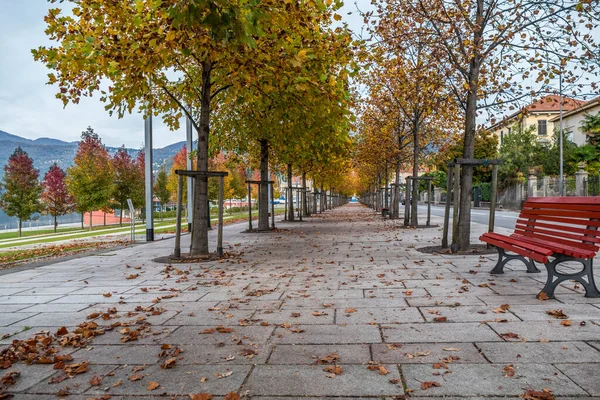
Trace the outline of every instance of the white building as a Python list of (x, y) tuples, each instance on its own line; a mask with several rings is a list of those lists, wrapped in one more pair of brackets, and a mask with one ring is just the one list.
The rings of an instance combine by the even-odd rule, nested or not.
[[(572, 109), (563, 113), (563, 130), (570, 133), (570, 138), (578, 147), (588, 143), (587, 135), (581, 130), (581, 125), (587, 115), (596, 115), (600, 114), (600, 96), (599, 96)], [(560, 116), (556, 116), (548, 121), (558, 127), (560, 122)]]

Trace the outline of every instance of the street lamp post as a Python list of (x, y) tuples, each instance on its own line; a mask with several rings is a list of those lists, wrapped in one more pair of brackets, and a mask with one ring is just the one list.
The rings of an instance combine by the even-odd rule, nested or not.
[(560, 100), (559, 109), (560, 120), (559, 133), (559, 175), (560, 173), (559, 182), (559, 190), (560, 196), (564, 196), (564, 184), (563, 161), (563, 107), (562, 84), (562, 64), (560, 65), (559, 80), (559, 102)]

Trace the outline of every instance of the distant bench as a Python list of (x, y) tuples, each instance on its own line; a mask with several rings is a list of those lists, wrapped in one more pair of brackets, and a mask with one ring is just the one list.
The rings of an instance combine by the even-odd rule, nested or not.
[[(485, 233), (479, 239), (496, 247), (499, 254), (498, 262), (492, 270), (491, 274), (502, 274), (504, 266), (508, 261), (516, 259), (523, 261), (527, 267), (527, 272), (540, 272), (536, 267), (534, 261), (545, 264), (548, 272), (547, 282), (537, 298), (553, 298), (556, 287), (565, 280), (575, 280), (585, 287), (586, 297), (600, 297), (600, 293), (594, 282), (593, 269), (593, 259), (600, 247), (600, 196), (592, 197), (548, 197), (528, 198), (524, 204), (516, 224), (514, 233), (509, 236), (496, 233)], [(557, 265), (567, 261), (575, 261), (583, 264), (583, 269), (573, 273), (563, 273), (556, 270)], [(517, 254), (506, 254), (507, 251)]]

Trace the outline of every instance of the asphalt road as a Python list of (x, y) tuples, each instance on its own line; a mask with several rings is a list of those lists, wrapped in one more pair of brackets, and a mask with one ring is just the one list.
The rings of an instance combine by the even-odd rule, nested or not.
[[(495, 226), (504, 228), (513, 229), (515, 225), (518, 216), (518, 212), (496, 210), (495, 221)], [(472, 209), (471, 216), (472, 223), (477, 223), (487, 225), (489, 220), (489, 209)], [(433, 206), (432, 204), (431, 211), (432, 215), (444, 217), (444, 206)], [(427, 210), (427, 206), (419, 205), (419, 216), (426, 216)], [(452, 206), (450, 209), (450, 220), (452, 220)]]

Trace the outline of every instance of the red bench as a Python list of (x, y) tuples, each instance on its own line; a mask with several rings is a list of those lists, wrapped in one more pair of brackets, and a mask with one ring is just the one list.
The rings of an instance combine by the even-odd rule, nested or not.
[[(600, 293), (594, 282), (593, 269), (593, 259), (600, 248), (600, 196), (592, 197), (543, 197), (527, 199), (517, 221), (514, 233), (509, 236), (495, 233), (485, 233), (479, 239), (496, 247), (499, 253), (498, 262), (492, 270), (491, 274), (502, 274), (504, 266), (510, 260), (518, 259), (524, 262), (527, 267), (527, 272), (540, 272), (535, 265), (535, 261), (545, 264), (548, 273), (547, 282), (537, 298), (544, 297), (542, 293), (549, 298), (553, 298), (556, 287), (565, 280), (574, 280), (582, 284), (586, 292), (586, 297), (600, 297)], [(556, 265), (569, 261), (575, 261), (583, 265), (583, 269), (573, 273), (557, 272)], [(507, 251), (516, 254), (506, 254)]]

